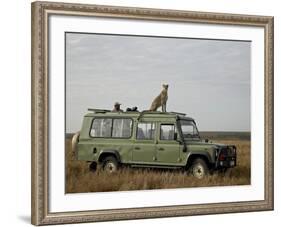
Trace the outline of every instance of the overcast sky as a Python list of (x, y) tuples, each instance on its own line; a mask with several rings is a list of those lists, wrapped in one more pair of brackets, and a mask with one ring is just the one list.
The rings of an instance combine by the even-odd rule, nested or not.
[(83, 117), (88, 108), (112, 109), (113, 103), (117, 101), (122, 103), (121, 107), (124, 111), (127, 107), (138, 106), (139, 110), (149, 109), (152, 101), (161, 91), (163, 82), (169, 84), (167, 111), (183, 112), (195, 119), (199, 130), (204, 131), (250, 131), (250, 63), (251, 43), (242, 41), (204, 40), (199, 39), (128, 36), (67, 33), (66, 38), (66, 133), (73, 132), (80, 130)]

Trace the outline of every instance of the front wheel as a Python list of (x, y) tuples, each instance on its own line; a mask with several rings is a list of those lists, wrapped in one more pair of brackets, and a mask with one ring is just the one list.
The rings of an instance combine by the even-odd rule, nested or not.
[(203, 178), (209, 174), (209, 170), (207, 165), (205, 161), (203, 159), (199, 158), (197, 159), (195, 159), (192, 164), (190, 168), (190, 173), (195, 177), (198, 179), (202, 179)]
[(117, 171), (119, 166), (118, 163), (118, 162), (115, 157), (111, 156), (107, 157), (106, 157), (103, 162), (103, 170), (108, 173), (110, 173), (110, 174), (115, 172)]

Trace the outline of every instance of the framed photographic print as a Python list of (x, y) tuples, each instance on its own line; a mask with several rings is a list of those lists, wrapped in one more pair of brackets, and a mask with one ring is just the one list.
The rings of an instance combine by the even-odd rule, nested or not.
[(273, 17), (139, 8), (45, 2), (33, 2), (32, 7), (32, 223), (37, 225), (104, 221), (149, 218), (273, 210)]

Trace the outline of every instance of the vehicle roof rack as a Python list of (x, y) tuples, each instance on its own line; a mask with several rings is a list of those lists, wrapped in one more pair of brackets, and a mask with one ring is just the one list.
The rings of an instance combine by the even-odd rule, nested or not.
[(170, 114), (177, 115), (186, 116), (186, 115), (185, 113), (175, 112), (167, 112), (153, 111), (145, 110), (139, 113), (141, 114), (138, 116), (138, 121), (143, 115), (148, 114)]
[[(185, 116), (187, 115), (185, 113), (175, 112), (168, 112), (154, 111), (144, 110), (140, 112), (136, 111), (133, 111), (131, 112), (138, 113), (139, 113), (138, 120), (144, 115), (147, 114), (152, 114), (150, 115), (157, 114), (163, 115), (165, 114)], [(88, 112), (89, 111), (96, 113), (104, 113), (113, 112), (110, 110), (104, 109), (88, 108)], [(128, 112), (124, 112), (126, 113), (130, 113), (131, 111), (126, 111)]]
[(95, 113), (103, 113), (112, 112), (110, 110), (102, 109), (100, 109), (88, 108), (88, 111), (91, 111)]
[(138, 120), (145, 114), (149, 114), (147, 113), (152, 114), (158, 114), (162, 112), (156, 111), (144, 110), (142, 111), (141, 111), (137, 119)]
[(175, 112), (170, 112), (170, 113), (183, 116), (187, 116), (186, 115), (185, 113)]

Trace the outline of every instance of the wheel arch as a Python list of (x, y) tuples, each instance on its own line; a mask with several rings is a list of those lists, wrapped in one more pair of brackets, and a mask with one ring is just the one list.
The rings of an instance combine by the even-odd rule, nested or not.
[(118, 162), (121, 163), (121, 157), (118, 151), (116, 150), (102, 150), (100, 153), (99, 158), (98, 156), (98, 161), (99, 163), (103, 161), (106, 157), (111, 156), (115, 157)]
[(210, 167), (211, 169), (211, 162), (212, 164), (211, 160), (212, 162), (210, 155), (208, 153), (200, 152), (196, 152), (194, 153), (190, 153), (188, 157), (187, 156), (186, 167), (187, 169), (191, 166), (194, 161), (199, 158), (205, 161), (205, 162), (209, 169)]

